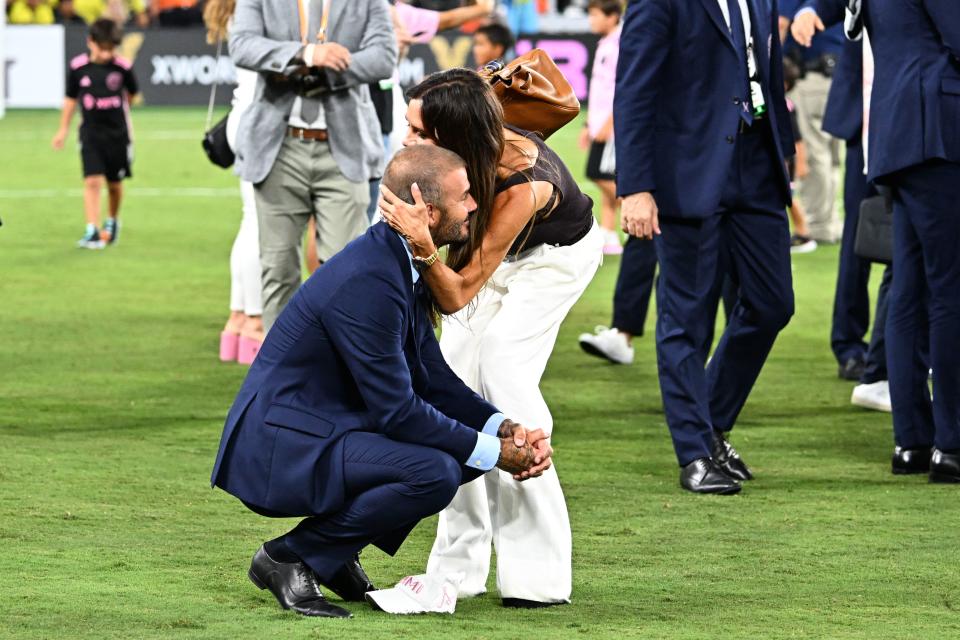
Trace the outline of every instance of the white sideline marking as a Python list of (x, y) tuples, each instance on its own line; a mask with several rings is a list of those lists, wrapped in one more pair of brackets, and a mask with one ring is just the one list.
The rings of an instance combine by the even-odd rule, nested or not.
[[(134, 144), (142, 140), (195, 140), (199, 143), (203, 135), (203, 130), (153, 130), (140, 133), (135, 130)], [(38, 131), (17, 131), (0, 134), (0, 141), (8, 142), (39, 141), (48, 142), (52, 136)]]
[[(204, 187), (164, 188), (133, 187), (125, 190), (125, 195), (136, 197), (240, 197), (239, 187), (228, 188), (214, 188)], [(0, 189), (0, 199), (43, 198), (74, 197), (82, 197), (83, 189), (72, 189)]]

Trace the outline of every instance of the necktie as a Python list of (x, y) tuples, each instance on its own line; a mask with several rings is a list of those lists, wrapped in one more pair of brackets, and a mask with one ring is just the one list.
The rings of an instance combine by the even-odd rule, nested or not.
[(413, 284), (413, 307), (412, 326), (414, 331), (414, 335), (418, 335), (418, 331), (420, 319), (420, 315), (425, 308), (424, 295), (424, 281), (422, 276)]
[[(308, 42), (314, 42), (321, 25), (324, 6), (324, 0), (312, 0), (310, 4), (307, 35)], [(318, 98), (311, 98), (303, 97), (301, 103), (301, 118), (307, 125), (311, 125), (318, 119), (321, 103)]]
[(749, 69), (747, 59), (747, 47), (742, 14), (738, 0), (727, 0), (729, 12), (731, 36), (740, 62), (742, 82), (742, 103), (743, 108), (739, 114), (747, 125), (752, 124), (753, 119), (750, 101)]

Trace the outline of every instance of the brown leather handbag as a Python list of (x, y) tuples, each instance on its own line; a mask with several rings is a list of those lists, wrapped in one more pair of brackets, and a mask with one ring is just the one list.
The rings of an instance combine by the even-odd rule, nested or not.
[(480, 70), (481, 76), (489, 80), (503, 108), (505, 122), (519, 128), (538, 133), (544, 140), (575, 118), (580, 111), (580, 104), (570, 84), (547, 53), (540, 49), (533, 49), (505, 65), (501, 62), (490, 63)]

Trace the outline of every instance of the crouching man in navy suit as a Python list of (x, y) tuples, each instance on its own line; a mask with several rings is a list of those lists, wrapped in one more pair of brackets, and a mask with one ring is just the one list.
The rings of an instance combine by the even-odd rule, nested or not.
[[(268, 517), (305, 517), (292, 531), (264, 544), (254, 555), (248, 576), (260, 589), (270, 589), (282, 607), (309, 616), (350, 617), (349, 611), (328, 602), (318, 586), (323, 585), (348, 601), (363, 601), (365, 592), (374, 589), (359, 564), (358, 552), (370, 543), (393, 555), (418, 521), (445, 508), (460, 486), (496, 466), (520, 480), (539, 475), (550, 466), (552, 452), (541, 430), (527, 432), (464, 385), (445, 363), (432, 329), (429, 300), (417, 269), (429, 269), (436, 257), (413, 260), (403, 239), (381, 222), (333, 257), (300, 288), (274, 324), (227, 417), (211, 482), (240, 499), (249, 509)], [(390, 190), (410, 199), (411, 184), (417, 183), (428, 205), (434, 242), (437, 247), (466, 240), (475, 206), (462, 158), (440, 147), (418, 146), (401, 150), (388, 165), (383, 181)]]
[[(753, 475), (726, 440), (780, 331), (794, 312), (786, 205), (789, 200), (789, 183), (784, 160), (794, 147), (784, 96), (777, 0), (636, 0), (628, 6), (621, 37), (614, 110), (617, 147), (617, 191), (623, 199), (621, 222), (626, 233), (642, 238), (654, 238), (660, 271), (656, 338), (660, 383), (666, 419), (681, 468), (681, 487), (697, 493), (735, 494)], [(704, 363), (723, 276), (729, 277), (738, 295), (729, 322), (707, 367)]]

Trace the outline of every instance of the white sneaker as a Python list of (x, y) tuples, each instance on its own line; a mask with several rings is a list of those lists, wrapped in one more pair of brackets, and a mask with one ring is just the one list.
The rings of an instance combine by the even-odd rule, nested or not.
[(860, 384), (854, 387), (851, 398), (851, 403), (856, 406), (879, 411), (892, 412), (888, 381), (883, 380), (869, 384)]
[(616, 329), (603, 326), (596, 326), (594, 334), (584, 333), (579, 336), (579, 345), (586, 353), (603, 358), (617, 364), (632, 364), (634, 357), (634, 349), (629, 344), (625, 336)]

